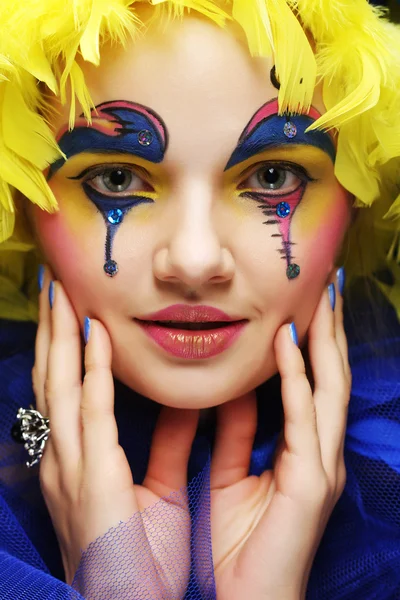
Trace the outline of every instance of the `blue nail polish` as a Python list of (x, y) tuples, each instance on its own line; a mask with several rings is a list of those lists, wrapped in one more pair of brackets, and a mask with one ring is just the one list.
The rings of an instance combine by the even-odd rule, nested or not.
[(44, 275), (45, 271), (44, 265), (40, 264), (42, 265), (39, 265), (38, 274), (38, 284), (39, 292), (41, 292), (43, 288), (44, 279)]
[(54, 281), (51, 281), (49, 287), (49, 300), (51, 310), (53, 308), (55, 291), (54, 286)]
[(90, 334), (91, 324), (91, 320), (89, 317), (85, 317), (84, 320), (84, 336), (85, 344), (87, 344), (89, 340)]
[(337, 271), (337, 276), (338, 288), (341, 295), (343, 295), (345, 284), (345, 282), (346, 276), (344, 267), (340, 267)]
[(335, 311), (336, 299), (336, 292), (335, 287), (333, 283), (331, 283), (328, 287), (328, 291), (330, 303), (333, 311), (334, 309)]
[(298, 336), (296, 327), (294, 323), (295, 322), (292, 322), (289, 327), (292, 340), (295, 345), (298, 346)]

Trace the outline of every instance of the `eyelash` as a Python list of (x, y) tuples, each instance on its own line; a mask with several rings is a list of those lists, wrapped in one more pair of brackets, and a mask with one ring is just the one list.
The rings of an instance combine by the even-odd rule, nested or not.
[[(246, 178), (239, 185), (239, 189), (250, 189), (258, 192), (257, 193), (267, 197), (281, 196), (289, 195), (295, 191), (301, 186), (305, 186), (309, 183), (317, 180), (313, 179), (305, 168), (298, 164), (285, 161), (267, 161), (253, 166), (246, 174)], [(269, 168), (274, 169), (278, 172), (290, 173), (297, 177), (300, 181), (298, 185), (289, 191), (285, 193), (282, 188), (272, 189), (273, 188), (262, 187), (261, 182), (258, 187), (246, 184), (250, 178), (267, 170)]]
[[(130, 198), (138, 194), (145, 192), (154, 192), (154, 188), (148, 182), (144, 176), (144, 174), (139, 171), (138, 167), (133, 167), (132, 165), (122, 164), (109, 164), (105, 165), (100, 165), (96, 167), (91, 167), (86, 169), (75, 178), (82, 181), (82, 185), (87, 188), (91, 188), (106, 199)], [(128, 186), (134, 182), (135, 178), (140, 181), (138, 188), (133, 190), (124, 190), (120, 192), (109, 190), (108, 194), (106, 190), (97, 189), (92, 183), (97, 177), (105, 176), (117, 171), (131, 174), (132, 179)]]
[[(138, 174), (138, 167), (135, 167), (130, 164), (120, 164), (109, 164), (86, 168), (78, 176), (69, 178), (75, 180), (80, 180), (85, 193), (90, 195), (90, 189), (99, 199), (102, 198), (106, 202), (111, 200), (128, 201), (131, 199), (139, 198), (143, 192), (154, 192), (154, 188), (146, 180), (140, 172)], [(281, 197), (292, 193), (300, 186), (305, 186), (310, 182), (316, 181), (309, 174), (305, 168), (298, 164), (285, 161), (266, 161), (252, 166), (250, 170), (245, 173), (246, 177), (239, 185), (239, 189), (249, 188), (266, 197)], [(125, 190), (121, 192), (107, 193), (103, 190), (98, 189), (90, 183), (98, 177), (103, 176), (119, 170), (130, 173), (133, 179), (135, 177), (143, 183), (138, 189), (129, 191)], [(261, 184), (256, 187), (252, 185), (246, 184), (249, 180), (256, 175), (266, 171), (269, 168), (274, 169), (278, 172), (291, 173), (299, 179), (300, 183), (288, 192), (284, 193), (283, 188), (279, 187), (275, 189), (261, 186)]]

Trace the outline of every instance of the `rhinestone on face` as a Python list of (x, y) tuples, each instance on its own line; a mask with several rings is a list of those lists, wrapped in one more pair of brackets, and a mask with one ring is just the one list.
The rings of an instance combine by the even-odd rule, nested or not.
[(148, 146), (152, 143), (153, 139), (153, 135), (151, 131), (144, 129), (145, 130), (141, 130), (138, 134), (138, 138), (139, 144), (143, 145), (144, 146)]
[(287, 267), (286, 275), (287, 273), (287, 278), (290, 280), (292, 280), (298, 277), (300, 273), (300, 269), (299, 265), (295, 264), (292, 264)]
[(281, 218), (285, 218), (289, 216), (291, 211), (290, 205), (286, 202), (281, 202), (277, 205), (276, 210), (276, 214)]
[(296, 137), (297, 133), (297, 128), (295, 124), (289, 121), (287, 122), (286, 122), (283, 129), (284, 135), (290, 139)]
[(123, 218), (123, 211), (120, 209), (113, 209), (107, 212), (107, 220), (112, 224), (120, 224)]
[(108, 276), (113, 277), (118, 273), (118, 264), (114, 261), (110, 259), (108, 260), (107, 260), (103, 267), (105, 272)]

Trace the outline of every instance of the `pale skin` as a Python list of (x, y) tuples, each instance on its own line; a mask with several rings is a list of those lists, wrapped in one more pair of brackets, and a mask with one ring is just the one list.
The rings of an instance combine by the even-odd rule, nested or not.
[[(213, 555), (218, 599), (299, 599), (304, 597), (311, 564), (327, 522), (345, 484), (343, 445), (351, 380), (339, 292), (334, 312), (329, 303), (327, 285), (333, 281), (337, 291), (335, 259), (350, 219), (350, 202), (334, 177), (333, 166), (324, 156), (315, 162), (321, 165), (303, 199), (303, 214), (316, 224), (310, 233), (300, 219), (292, 225), (296, 241), (296, 258), (303, 268), (297, 282), (289, 282), (261, 213), (252, 206), (226, 198), (232, 182), (223, 170), (245, 125), (257, 109), (277, 94), (269, 82), (267, 61), (252, 61), (234, 37), (200, 21), (187, 21), (174, 43), (141, 45), (116, 57), (110, 54), (98, 71), (87, 68), (88, 81), (95, 104), (120, 98), (149, 106), (164, 118), (170, 137), (168, 152), (154, 178), (161, 190), (153, 212), (131, 212), (115, 240), (120, 272), (115, 280), (107, 279), (101, 269), (104, 223), (88, 201), (71, 205), (77, 193), (60, 170), (53, 182), (61, 212), (51, 217), (35, 209), (32, 218), (49, 266), (40, 298), (40, 316), (33, 381), (39, 411), (50, 416), (52, 434), (40, 467), (41, 486), (59, 539), (67, 580), (71, 583), (83, 550), (99, 535), (186, 484), (187, 463), (201, 408), (217, 406), (217, 435), (211, 470), (211, 514)], [(209, 304), (249, 319), (247, 337), (218, 357), (190, 363), (166, 356), (145, 342), (126, 320), (134, 313), (140, 315), (152, 297), (155, 311), (174, 302), (192, 302), (194, 294), (197, 303)], [(147, 475), (142, 485), (136, 485), (118, 438), (113, 409), (113, 374), (134, 389), (164, 405), (154, 438)], [(257, 477), (247, 477), (257, 420), (254, 388), (278, 371), (282, 378), (284, 430), (273, 469)], [(314, 386), (309, 383), (301, 350), (292, 342), (288, 323), (295, 321), (302, 347), (307, 336)], [(65, 234), (68, 251), (80, 256), (80, 270), (72, 267), (50, 233), (52, 227)], [(322, 235), (331, 224), (317, 202), (335, 196), (335, 234)], [(160, 556), (154, 562), (154, 576), (161, 578), (167, 594), (171, 584)], [(92, 317), (89, 342), (85, 348), (80, 337), (84, 315)], [(54, 307), (50, 311), (47, 292), (50, 279), (56, 279)], [(171, 541), (171, 552), (188, 547), (189, 536)], [(176, 508), (176, 518), (189, 525), (185, 501)], [(289, 160), (279, 148), (262, 160)], [(199, 40), (210, 50), (199, 58), (197, 51)], [(85, 221), (85, 237), (76, 224), (79, 213)], [(85, 356), (85, 379), (81, 385), (81, 354)], [(188, 565), (182, 564), (182, 593)], [(141, 354), (140, 370), (134, 362), (139, 350)], [(55, 131), (66, 121), (61, 113)], [(131, 242), (140, 236), (140, 247)], [(315, 104), (323, 112), (317, 94)]]

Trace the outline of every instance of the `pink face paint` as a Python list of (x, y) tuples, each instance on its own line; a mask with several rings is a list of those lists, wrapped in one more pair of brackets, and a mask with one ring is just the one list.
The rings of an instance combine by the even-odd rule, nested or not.
[(306, 184), (302, 183), (293, 192), (280, 195), (276, 194), (272, 195), (265, 192), (255, 192), (247, 191), (240, 195), (244, 197), (263, 203), (258, 206), (269, 219), (263, 223), (269, 225), (278, 225), (278, 229), (279, 233), (273, 233), (271, 237), (280, 237), (282, 242), (282, 247), (277, 251), (282, 255), (282, 259), (286, 261), (286, 274), (289, 280), (297, 278), (300, 273), (300, 267), (294, 262), (294, 258), (292, 254), (292, 247), (294, 244), (291, 240), (290, 232), (293, 216), (303, 197), (306, 188)]
[[(52, 265), (56, 272), (62, 272), (66, 271), (76, 275), (80, 272), (76, 265), (81, 264), (83, 250), (78, 248), (76, 242), (77, 237), (76, 232), (71, 233), (61, 213), (50, 214), (37, 208), (38, 216), (36, 220), (36, 226), (38, 230), (39, 238), (44, 249), (51, 248), (51, 253)], [(84, 229), (82, 226), (81, 238), (81, 240), (84, 236)]]
[[(86, 119), (81, 115), (75, 122), (74, 129), (78, 128), (89, 127), (106, 135), (113, 137), (117, 137), (126, 134), (129, 123), (125, 122), (118, 117), (126, 112), (130, 115), (133, 111), (136, 115), (140, 115), (147, 119), (157, 133), (163, 146), (166, 147), (167, 143), (167, 134), (165, 126), (159, 116), (148, 108), (136, 103), (125, 101), (113, 101), (103, 103), (92, 109), (91, 112), (92, 123), (89, 125)], [(64, 134), (69, 133), (69, 128), (66, 124), (59, 132), (57, 136), (57, 141), (61, 140)]]
[[(261, 122), (267, 119), (272, 116), (279, 114), (279, 109), (278, 100), (274, 99), (263, 106), (258, 110), (252, 118), (243, 132), (241, 138), (245, 138), (250, 135), (257, 127)], [(315, 108), (311, 107), (307, 113), (303, 113), (309, 117), (314, 120), (316, 120), (322, 116)]]
[(270, 148), (284, 147), (290, 145), (305, 146), (315, 146), (329, 155), (334, 164), (336, 152), (334, 140), (330, 134), (319, 130), (307, 131), (310, 126), (322, 115), (312, 107), (307, 114), (292, 115), (289, 120), (288, 115), (279, 115), (279, 108), (276, 98), (261, 107), (250, 120), (240, 137), (236, 148), (231, 156), (225, 169), (228, 170), (234, 166), (241, 163)]

